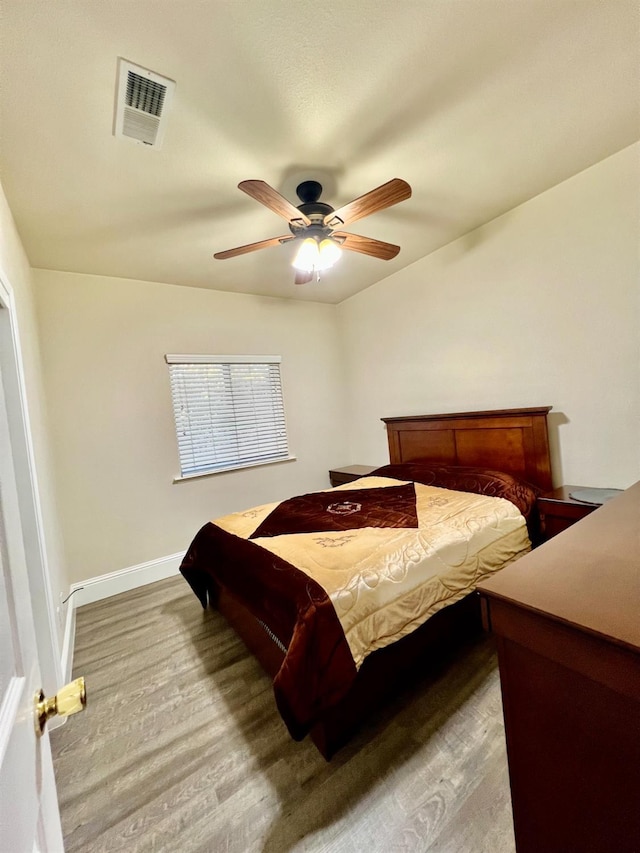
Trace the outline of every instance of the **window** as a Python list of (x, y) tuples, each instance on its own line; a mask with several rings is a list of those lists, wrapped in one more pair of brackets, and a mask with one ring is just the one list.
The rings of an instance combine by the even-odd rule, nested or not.
[(281, 356), (165, 355), (169, 367), (174, 414), (182, 478), (289, 459), (280, 372)]

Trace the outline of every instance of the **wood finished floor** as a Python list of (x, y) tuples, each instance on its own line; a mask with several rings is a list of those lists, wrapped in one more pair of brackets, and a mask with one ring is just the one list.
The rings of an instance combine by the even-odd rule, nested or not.
[(465, 650), (454, 662), (414, 687), (368, 723), (362, 733), (327, 764), (310, 741), (292, 742), (276, 711), (270, 681), (218, 613), (203, 610), (182, 578), (173, 578), (78, 609), (73, 676), (86, 676), (89, 707), (51, 735), (67, 853), (110, 851), (191, 853), (410, 853), (515, 853), (498, 673), (490, 639), (484, 639)]

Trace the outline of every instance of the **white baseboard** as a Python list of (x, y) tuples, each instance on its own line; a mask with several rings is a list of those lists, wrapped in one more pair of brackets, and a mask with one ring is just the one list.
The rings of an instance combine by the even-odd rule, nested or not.
[(133, 566), (114, 572), (92, 578), (71, 585), (69, 595), (65, 624), (63, 647), (61, 655), (61, 665), (65, 683), (71, 680), (75, 633), (75, 612), (76, 608), (176, 575), (184, 555), (181, 551), (180, 553)]
[(179, 567), (184, 555), (181, 553), (154, 560), (80, 582), (71, 585), (70, 590), (71, 596), (70, 600), (76, 608), (150, 583), (170, 577), (178, 573)]

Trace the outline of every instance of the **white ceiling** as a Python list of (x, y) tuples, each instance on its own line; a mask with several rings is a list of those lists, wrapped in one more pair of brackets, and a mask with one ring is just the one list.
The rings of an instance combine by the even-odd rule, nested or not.
[[(639, 6), (636, 0), (286, 0), (2, 0), (0, 176), (32, 266), (282, 297), (339, 302), (640, 138), (640, 57)], [(296, 204), (295, 187), (301, 178), (318, 178), (326, 187), (322, 198), (336, 207), (397, 176), (413, 187), (412, 199), (353, 224), (348, 230), (401, 245), (399, 257), (387, 262), (349, 252), (320, 282), (295, 287), (291, 267), (292, 243), (225, 261), (213, 260), (213, 252), (287, 233), (286, 222), (235, 188), (242, 179), (264, 179)], [(163, 148), (158, 152), (112, 136), (117, 57), (121, 56), (178, 82)]]

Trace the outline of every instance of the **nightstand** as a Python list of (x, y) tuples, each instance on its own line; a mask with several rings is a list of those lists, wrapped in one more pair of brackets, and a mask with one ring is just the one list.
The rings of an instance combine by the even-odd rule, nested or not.
[(537, 502), (540, 514), (542, 536), (545, 541), (551, 538), (587, 516), (597, 509), (599, 505), (585, 503), (571, 498), (570, 493), (581, 487), (569, 485), (563, 485), (539, 497)]
[(367, 476), (379, 466), (353, 465), (334, 469), (329, 471), (330, 482), (333, 487), (351, 482), (361, 477)]

